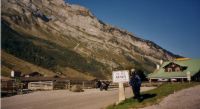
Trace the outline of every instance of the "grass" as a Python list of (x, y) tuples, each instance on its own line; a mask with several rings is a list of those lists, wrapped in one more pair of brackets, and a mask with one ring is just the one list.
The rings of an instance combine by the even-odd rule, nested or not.
[(183, 89), (195, 86), (196, 85), (200, 85), (200, 83), (193, 82), (191, 83), (166, 83), (162, 85), (155, 89), (148, 91), (142, 93), (142, 95), (144, 98), (145, 99), (141, 102), (139, 102), (135, 99), (130, 98), (128, 99), (127, 99), (118, 105), (112, 105), (106, 108), (109, 109), (127, 109), (131, 108), (132, 109), (136, 108), (140, 108), (148, 106), (159, 103), (164, 97), (168, 96), (168, 95)]
[(20, 71), (24, 74), (37, 71), (38, 72), (42, 73), (44, 75), (49, 76), (53, 76), (54, 74), (55, 73), (47, 69), (43, 68), (39, 66), (37, 66), (28, 62), (18, 58), (5, 52), (3, 49), (1, 52), (1, 62), (2, 60), (1, 67), (1, 75), (8, 77), (10, 76), (10, 74), (11, 70), (15, 70)]
[[(70, 68), (82, 73), (86, 75), (89, 73), (92, 76), (101, 78), (105, 78), (105, 74), (104, 73), (110, 72), (107, 66), (104, 64), (96, 60), (91, 57), (83, 57), (83, 56), (68, 48), (64, 47), (52, 42), (32, 36), (26, 35), (19, 33), (11, 28), (4, 22), (2, 22), (2, 48), (6, 53), (10, 54), (15, 57), (25, 61), (34, 65), (39, 66), (45, 69), (49, 70), (53, 72), (58, 72), (63, 73), (62, 69), (66, 68)], [(9, 68), (13, 67), (8, 64), (9, 63), (5, 61), (4, 60), (3, 65)]]

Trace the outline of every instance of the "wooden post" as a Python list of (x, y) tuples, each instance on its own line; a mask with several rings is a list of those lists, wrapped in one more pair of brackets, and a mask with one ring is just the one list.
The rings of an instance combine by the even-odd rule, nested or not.
[(182, 84), (183, 82), (183, 78), (181, 78)]
[(70, 85), (70, 80), (69, 80), (68, 84), (68, 88), (70, 91), (70, 87), (71, 83)]
[(151, 85), (151, 78), (149, 78), (149, 82)]
[(14, 95), (14, 94), (15, 88), (14, 90), (15, 86), (15, 77), (12, 83), (12, 95)]
[(82, 85), (83, 90), (85, 88), (85, 84), (83, 80)]

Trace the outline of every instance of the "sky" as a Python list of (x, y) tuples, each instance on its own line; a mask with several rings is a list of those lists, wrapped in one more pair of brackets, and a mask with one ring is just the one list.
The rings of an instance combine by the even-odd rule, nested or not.
[(119, 28), (124, 29), (143, 39), (150, 40), (154, 42), (163, 48), (175, 54), (191, 58), (200, 58), (200, 4), (200, 0), (67, 0), (68, 3), (73, 4), (77, 4), (85, 7), (91, 11), (97, 18), (108, 24), (119, 27)]

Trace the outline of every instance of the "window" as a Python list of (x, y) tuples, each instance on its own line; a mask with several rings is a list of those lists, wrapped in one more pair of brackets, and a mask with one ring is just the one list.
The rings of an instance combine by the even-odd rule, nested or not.
[(175, 64), (172, 64), (172, 67), (175, 67)]
[(167, 68), (168, 73), (169, 72), (172, 72), (172, 68)]
[(175, 70), (176, 72), (180, 72), (180, 70), (181, 72), (180, 67), (176, 67)]

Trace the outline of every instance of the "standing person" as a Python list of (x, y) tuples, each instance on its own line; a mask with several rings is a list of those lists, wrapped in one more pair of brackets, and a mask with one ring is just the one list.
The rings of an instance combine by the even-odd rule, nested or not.
[(130, 84), (132, 88), (134, 94), (134, 98), (135, 98), (140, 102), (141, 101), (140, 94), (141, 80), (139, 76), (136, 71), (135, 72), (133, 68), (131, 71), (131, 75)]

